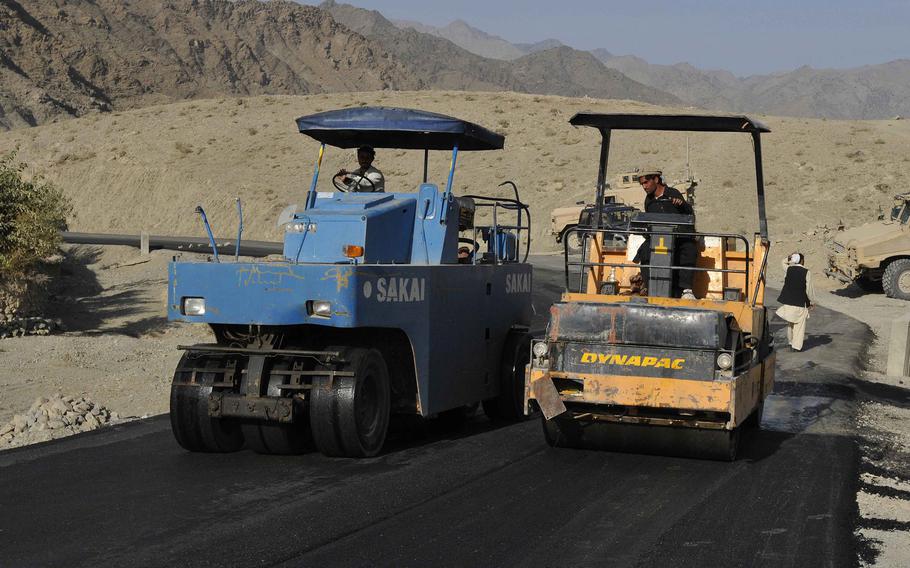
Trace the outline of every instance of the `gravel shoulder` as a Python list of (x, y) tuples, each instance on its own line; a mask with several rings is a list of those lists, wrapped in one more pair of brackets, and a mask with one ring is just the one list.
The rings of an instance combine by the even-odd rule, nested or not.
[(0, 342), (0, 425), (7, 423), (16, 414), (26, 412), (37, 399), (59, 393), (65, 396), (89, 398), (125, 419), (167, 412), (171, 375), (180, 355), (177, 345), (208, 340), (209, 333), (206, 327), (169, 324), (166, 319), (167, 263), (174, 253), (166, 251), (154, 251), (145, 258), (133, 247), (68, 247), (60, 281), (55, 288), (48, 316), (60, 319), (66, 331), (52, 335), (9, 338)]
[[(859, 490), (856, 497), (860, 517), (857, 524), (857, 535), (868, 544), (868, 551), (861, 559), (861, 566), (906, 566), (910, 559), (910, 377), (887, 375), (888, 346), (894, 318), (906, 313), (908, 302), (889, 298), (880, 293), (865, 293), (854, 286), (845, 287), (823, 279), (817, 285), (820, 305), (841, 312), (868, 325), (875, 336), (866, 353), (866, 365), (855, 382), (860, 405), (857, 416), (856, 433), (861, 455)], [(810, 319), (807, 333), (809, 341), (824, 342), (831, 339), (812, 335), (812, 324)]]

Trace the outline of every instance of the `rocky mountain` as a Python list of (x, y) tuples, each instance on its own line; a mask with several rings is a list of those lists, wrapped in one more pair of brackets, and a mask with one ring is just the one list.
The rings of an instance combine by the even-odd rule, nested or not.
[[(119, 110), (184, 99), (263, 94), (303, 94), (350, 91), (437, 89), (510, 91), (602, 97), (629, 96), (646, 102), (673, 103), (677, 98), (640, 85), (598, 63), (594, 66), (588, 55), (568, 48), (548, 57), (525, 59), (524, 51), (512, 46), (515, 63), (474, 54), (437, 35), (397, 27), (377, 13), (327, 1), (320, 8), (283, 0), (47, 0), (25, 3), (20, 0), (0, 0), (0, 130), (32, 125), (96, 111)], [(447, 34), (486, 42), (490, 51), (508, 44), (499, 38), (479, 33), (460, 21), (447, 26)], [(567, 67), (555, 72), (547, 67), (551, 60)]]
[[(819, 69), (801, 67), (791, 72), (740, 78), (725, 70), (703, 70), (686, 63), (667, 65), (652, 64), (634, 55), (617, 56), (605, 49), (600, 48), (589, 51), (604, 65), (639, 83), (675, 96), (686, 104), (704, 108), (729, 111), (830, 118), (879, 119), (910, 114), (910, 60), (903, 59), (883, 64), (843, 70)], [(517, 59), (516, 53), (529, 54), (564, 46), (559, 40), (550, 39), (531, 44), (513, 44), (459, 21), (439, 29), (414, 22), (398, 22), (399, 26), (412, 28), (445, 38), (467, 51), (493, 58), (512, 60)], [(566, 76), (565, 69), (552, 69), (557, 75)], [(490, 47), (490, 42), (495, 42), (495, 49)]]
[(446, 39), (468, 51), (488, 58), (504, 60), (513, 60), (532, 52), (529, 50), (523, 50), (520, 46), (513, 44), (502, 38), (487, 33), (472, 27), (462, 20), (456, 20), (441, 28), (406, 20), (392, 20), (393, 25), (401, 29), (410, 28), (422, 33), (426, 33)]
[(363, 9), (329, 0), (319, 5), (339, 22), (351, 29), (380, 44), (401, 61), (406, 63), (432, 88), (459, 90), (507, 90), (539, 94), (553, 94), (569, 96), (588, 96), (600, 98), (627, 98), (657, 104), (680, 104), (679, 99), (664, 92), (640, 84), (606, 67), (589, 53), (564, 46), (535, 52), (512, 61), (508, 61), (482, 57), (458, 46), (453, 41), (431, 33), (423, 33), (411, 27), (400, 28), (377, 12)]
[(696, 106), (721, 110), (796, 116), (855, 119), (879, 119), (910, 115), (910, 60), (904, 59), (882, 64), (842, 70), (819, 69), (803, 66), (791, 72), (738, 78), (728, 71), (705, 71), (684, 63), (669, 66), (650, 64), (643, 60), (632, 56), (601, 58), (604, 64), (639, 82), (670, 93)]
[(564, 46), (533, 53), (514, 61), (514, 71), (523, 86), (523, 91), (540, 94), (550, 94), (558, 91), (562, 95), (577, 97), (597, 93), (600, 98), (628, 99), (666, 105), (679, 105), (680, 100), (657, 89), (651, 88), (629, 79), (620, 72), (605, 67), (591, 54)]
[(367, 10), (350, 5), (327, 1), (319, 6), (341, 24), (366, 38), (387, 47), (397, 60), (405, 62), (413, 74), (433, 88), (459, 90), (521, 90), (521, 86), (512, 73), (510, 63), (500, 60), (488, 59), (460, 48), (446, 39), (410, 28), (400, 29), (377, 11)]
[(520, 43), (514, 45), (527, 54), (538, 52), (564, 46), (565, 44), (555, 39), (547, 39), (532, 43)]
[(77, 116), (96, 110), (124, 109), (173, 100), (227, 95), (292, 94), (363, 90), (424, 88), (422, 79), (376, 44), (336, 23), (326, 11), (286, 1), (168, 0), (45, 0), (21, 4), (15, 0), (0, 0), (0, 129), (39, 124), (63, 116)]

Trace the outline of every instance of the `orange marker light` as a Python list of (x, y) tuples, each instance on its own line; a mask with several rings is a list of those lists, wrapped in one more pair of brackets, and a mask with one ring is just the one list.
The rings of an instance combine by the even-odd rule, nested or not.
[(345, 245), (343, 249), (344, 251), (344, 255), (349, 258), (356, 258), (364, 256), (364, 247), (356, 245)]

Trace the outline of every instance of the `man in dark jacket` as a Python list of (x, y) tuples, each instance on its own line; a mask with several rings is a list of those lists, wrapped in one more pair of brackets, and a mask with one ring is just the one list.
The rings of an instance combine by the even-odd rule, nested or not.
[(788, 323), (787, 338), (792, 350), (797, 352), (802, 349), (805, 335), (806, 321), (809, 317), (809, 311), (813, 306), (815, 299), (815, 294), (810, 272), (805, 267), (804, 254), (795, 252), (782, 261), (782, 265), (785, 271), (785, 278), (778, 301), (783, 305), (776, 311), (776, 315)]
[[(638, 181), (647, 195), (644, 201), (644, 210), (648, 213), (694, 214), (694, 210), (677, 189), (666, 185), (662, 178), (662, 171), (655, 169), (644, 169), (639, 175)], [(676, 239), (676, 260), (674, 264), (685, 267), (694, 267), (697, 261), (698, 249), (695, 240), (690, 237), (681, 237)], [(677, 287), (682, 290), (681, 298), (686, 299), (696, 299), (692, 289), (694, 271), (688, 270), (677, 270)], [(639, 264), (650, 264), (651, 248), (647, 237), (637, 251), (634, 261)], [(648, 286), (649, 268), (641, 268), (642, 286)]]

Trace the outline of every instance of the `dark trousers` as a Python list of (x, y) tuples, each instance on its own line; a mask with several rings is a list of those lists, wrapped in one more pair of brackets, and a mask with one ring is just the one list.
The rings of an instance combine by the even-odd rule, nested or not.
[[(697, 243), (693, 240), (679, 238), (675, 244), (675, 256), (674, 265), (685, 267), (695, 267), (697, 261), (698, 251)], [(678, 290), (692, 289), (695, 271), (689, 270), (674, 270), (676, 281), (676, 286)], [(650, 238), (646, 238), (635, 255), (634, 262), (645, 265), (650, 264), (651, 256)], [(644, 286), (649, 287), (650, 268), (640, 268)]]

